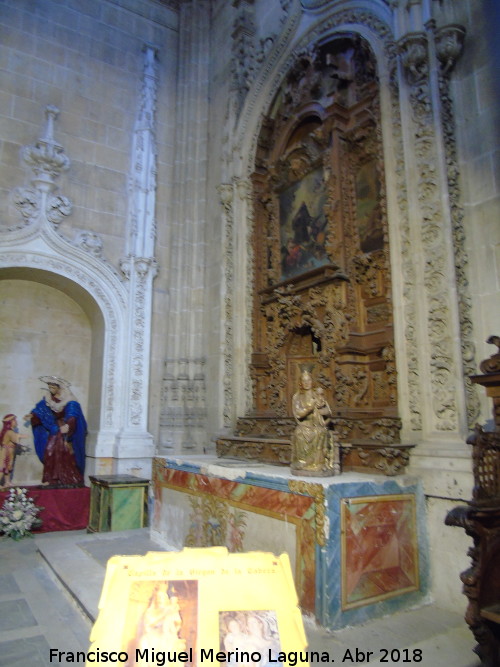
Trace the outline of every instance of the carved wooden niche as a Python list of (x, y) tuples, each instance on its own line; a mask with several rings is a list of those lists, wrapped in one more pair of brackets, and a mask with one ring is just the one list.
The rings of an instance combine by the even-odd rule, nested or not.
[(325, 389), (336, 418), (336, 428), (344, 440), (369, 440), (386, 445), (399, 441), (388, 238), (387, 229), (384, 166), (381, 137), (379, 88), (374, 57), (366, 41), (353, 34), (345, 34), (303, 52), (279, 89), (260, 133), (253, 183), (254, 227), (254, 280), (252, 373), (254, 412), (238, 420), (238, 435), (245, 438), (255, 435), (269, 438), (289, 436), (294, 427), (290, 402), (298, 384), (298, 369), (302, 363), (313, 364), (313, 376)]

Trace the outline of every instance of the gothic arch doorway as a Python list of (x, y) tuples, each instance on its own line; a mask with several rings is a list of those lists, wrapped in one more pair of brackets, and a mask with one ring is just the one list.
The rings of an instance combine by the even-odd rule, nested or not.
[[(0, 357), (3, 377), (12, 379), (16, 376), (18, 385), (23, 387), (24, 400), (30, 402), (38, 396), (40, 388), (39, 375), (60, 375), (70, 381), (88, 416), (89, 429), (95, 431), (99, 430), (103, 359), (104, 320), (98, 305), (92, 296), (78, 284), (64, 277), (48, 271), (26, 267), (20, 268), (13, 267), (0, 269), (0, 289), (4, 314), (2, 325), (4, 345)], [(4, 391), (1, 396), (10, 395)], [(25, 412), (31, 406), (26, 404)]]
[(0, 367), (3, 387), (1, 393), (4, 413), (13, 412), (20, 417), (28, 412), (40, 398), (43, 390), (39, 377), (45, 375), (58, 375), (69, 381), (75, 394), (82, 405), (89, 427), (89, 440), (95, 439), (100, 426), (101, 391), (102, 385), (104, 324), (102, 314), (95, 300), (81, 286), (66, 278), (45, 270), (26, 267), (0, 268), (0, 300), (2, 304), (2, 346), (0, 352)]

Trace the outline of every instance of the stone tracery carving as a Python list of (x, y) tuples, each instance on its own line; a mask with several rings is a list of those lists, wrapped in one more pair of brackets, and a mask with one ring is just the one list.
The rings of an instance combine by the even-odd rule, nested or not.
[(206, 393), (205, 358), (189, 359), (184, 358), (178, 360), (166, 359), (162, 387), (160, 425), (160, 431), (161, 447), (168, 449), (173, 428), (182, 428), (184, 432), (184, 439), (183, 446), (188, 449), (193, 448), (196, 440), (195, 431), (203, 429), (206, 416)]
[(61, 173), (69, 168), (70, 160), (65, 154), (62, 146), (55, 141), (54, 136), (54, 122), (60, 111), (54, 106), (48, 106), (46, 109), (46, 117), (47, 121), (44, 135), (33, 145), (24, 147), (21, 154), (24, 162), (32, 169), (34, 175), (32, 181), (39, 189), (48, 192), (53, 190), (55, 180)]
[(62, 172), (67, 170), (71, 164), (61, 145), (54, 140), (54, 123), (60, 111), (54, 106), (48, 105), (45, 110), (46, 122), (44, 133), (35, 144), (24, 146), (21, 151), (21, 158), (31, 171), (31, 182), (34, 188), (24, 187), (16, 188), (11, 195), (12, 201), (21, 214), (26, 225), (36, 224), (42, 212), (45, 219), (56, 227), (64, 217), (72, 212), (72, 205), (69, 199), (62, 195), (52, 194), (56, 187), (56, 180)]

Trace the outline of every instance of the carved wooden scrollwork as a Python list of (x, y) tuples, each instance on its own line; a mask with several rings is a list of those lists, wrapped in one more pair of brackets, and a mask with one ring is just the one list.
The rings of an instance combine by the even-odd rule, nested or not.
[[(391, 283), (378, 79), (375, 58), (367, 43), (359, 35), (344, 33), (331, 41), (301, 48), (275, 97), (270, 113), (263, 121), (253, 176), (253, 331), (251, 367), (253, 407), (244, 419), (239, 419), (234, 442), (222, 438), (218, 444), (220, 455), (260, 456), (277, 461), (283, 458), (282, 443), (271, 444), (277, 438), (289, 439), (295, 425), (291, 416), (291, 397), (297, 386), (297, 368), (305, 362), (313, 367), (314, 380), (326, 391), (337, 421), (344, 426), (346, 440), (354, 436), (375, 443), (386, 469), (397, 470), (396, 463), (386, 464), (392, 455), (390, 445), (399, 442), (396, 375), (392, 321)], [(402, 462), (404, 454), (391, 458)], [(263, 445), (251, 438), (267, 440)]]

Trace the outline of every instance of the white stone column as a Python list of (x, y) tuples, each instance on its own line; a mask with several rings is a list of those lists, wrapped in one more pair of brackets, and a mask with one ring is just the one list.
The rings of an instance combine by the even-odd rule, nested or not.
[(119, 265), (128, 283), (128, 335), (125, 343), (124, 394), (122, 398), (124, 406), (123, 423), (117, 438), (114, 455), (117, 460), (117, 472), (134, 467), (130, 460), (138, 460), (137, 468), (143, 470), (144, 466), (140, 460), (154, 455), (153, 437), (147, 430), (149, 387), (149, 361), (150, 355), (153, 281), (156, 274), (156, 261), (154, 256), (156, 233), (155, 208), (156, 186), (156, 157), (155, 122), (157, 78), (154, 47), (146, 45), (144, 49), (144, 68), (140, 108), (134, 128), (129, 183), (129, 206), (127, 223), (126, 254)]
[(208, 163), (207, 149), (208, 135), (210, 5), (208, 0), (191, 0), (180, 5), (179, 28), (179, 57), (176, 120), (173, 218), (170, 231), (169, 292), (169, 312), (166, 321), (167, 330), (166, 355), (160, 421), (160, 453), (201, 451), (205, 444), (205, 378), (204, 373), (205, 347), (204, 316), (207, 307), (205, 285), (206, 243), (206, 183)]

